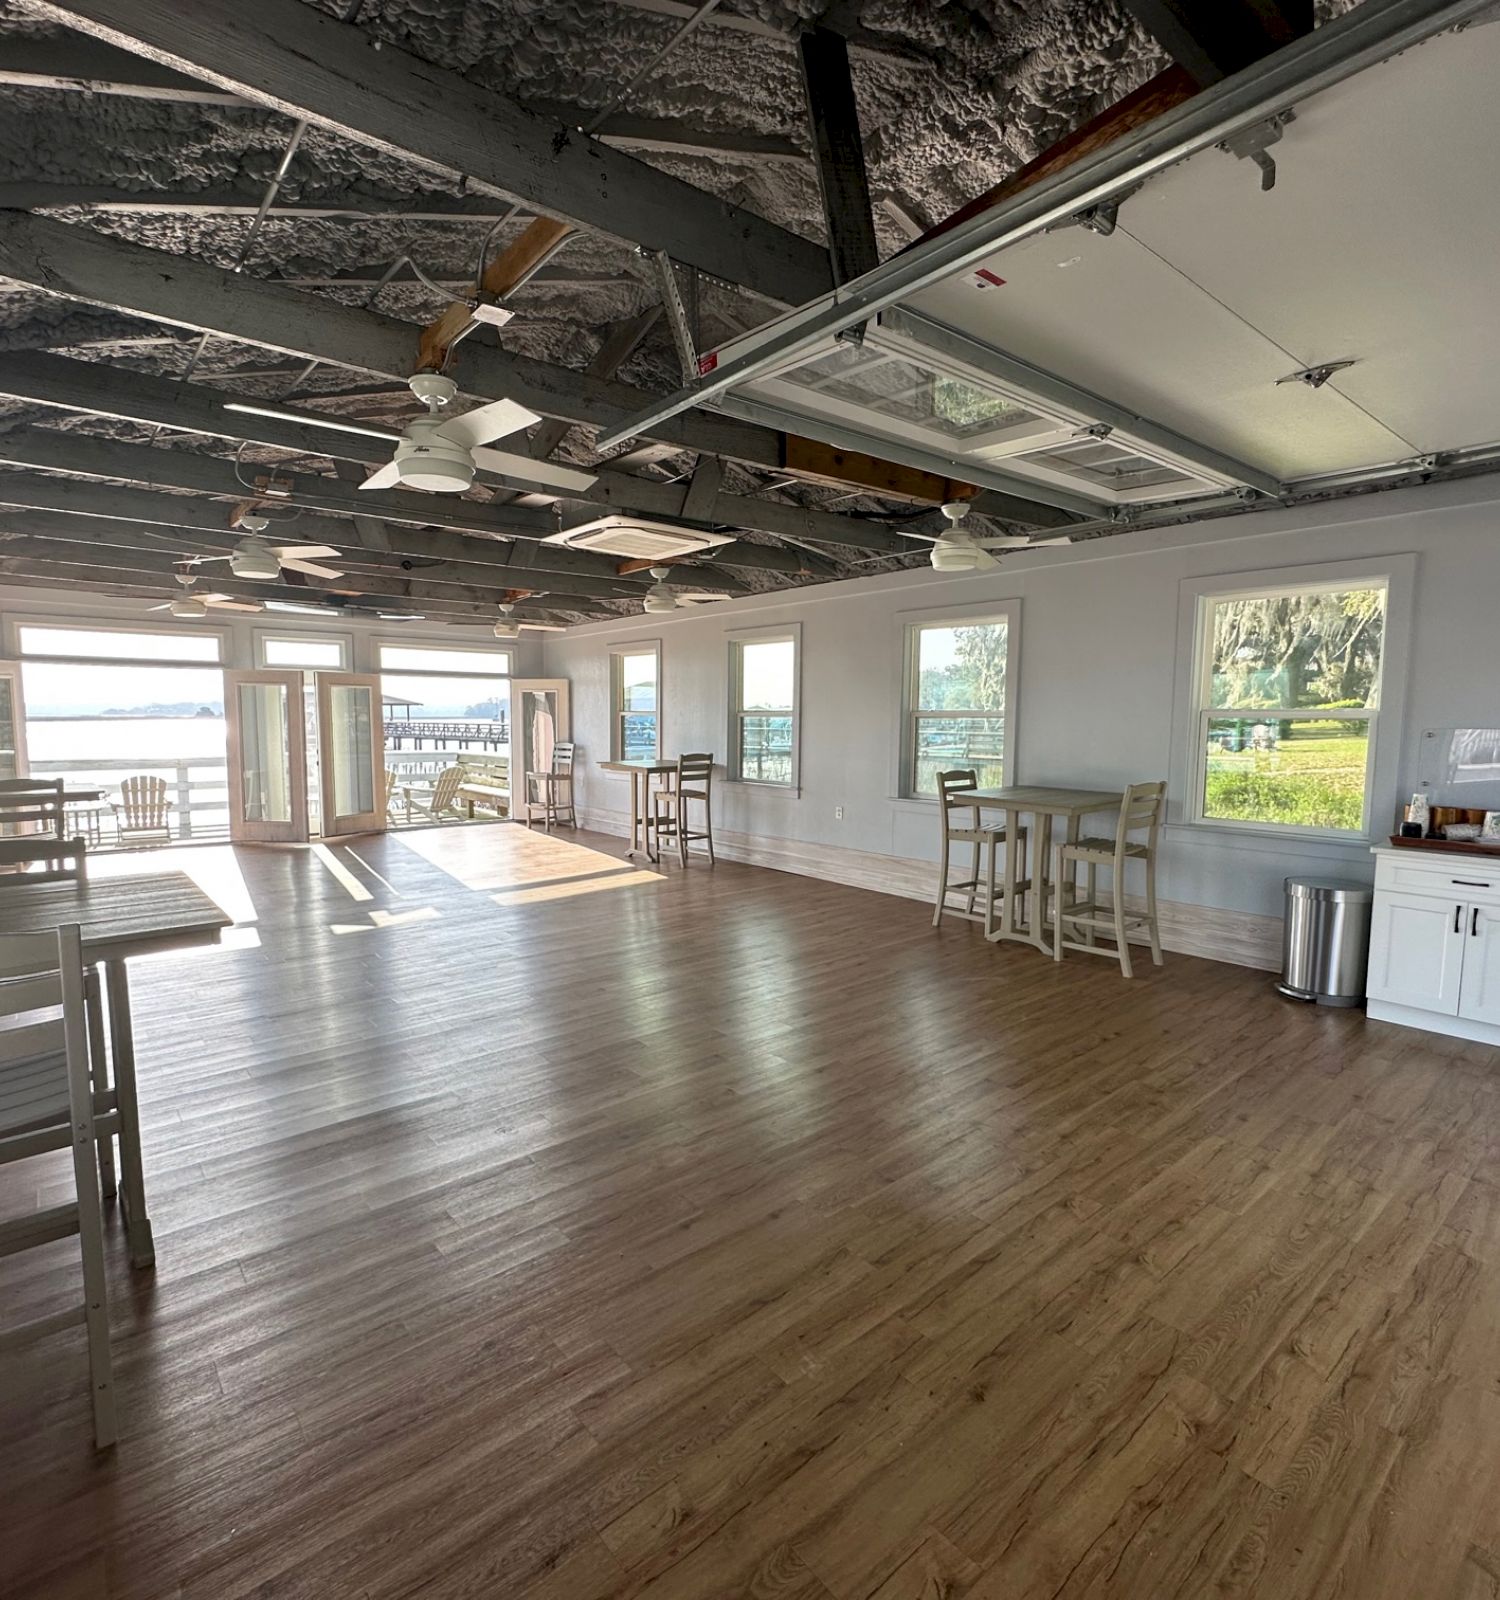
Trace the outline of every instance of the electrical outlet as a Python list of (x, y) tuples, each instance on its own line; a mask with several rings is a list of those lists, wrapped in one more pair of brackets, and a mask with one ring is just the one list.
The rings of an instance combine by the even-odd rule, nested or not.
[(840, 821), (844, 820), (844, 806), (836, 806), (834, 814), (835, 820)]

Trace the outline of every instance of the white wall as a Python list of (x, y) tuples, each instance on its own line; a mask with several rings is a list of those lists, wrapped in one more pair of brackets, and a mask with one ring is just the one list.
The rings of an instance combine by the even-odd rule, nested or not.
[[(1104, 786), (1174, 775), (1172, 717), (1180, 653), (1192, 645), (1178, 638), (1180, 587), (1186, 579), (1410, 552), (1417, 556), (1410, 659), (1405, 684), (1387, 681), (1386, 714), (1404, 715), (1399, 782), (1373, 797), (1374, 835), (1386, 835), (1395, 804), (1416, 786), (1416, 749), (1423, 728), (1500, 724), (1500, 486), (1490, 479), (1364, 496), (1315, 508), (1223, 520), (1031, 553), (987, 574), (944, 577), (927, 570), (820, 586), (791, 597), (759, 596), (661, 617), (597, 623), (546, 638), (546, 672), (571, 679), (582, 803), (594, 824), (620, 829), (628, 808), (628, 782), (596, 769), (609, 750), (609, 646), (655, 639), (662, 641), (663, 750), (726, 749), (727, 631), (799, 620), (802, 624), (801, 797), (725, 782), (717, 793), (718, 819), (728, 835), (824, 848), (836, 867), (848, 850), (909, 862), (935, 856), (937, 827), (932, 804), (896, 799), (903, 623), (924, 613), (1019, 599), (1018, 711), (1013, 730), (1016, 781)], [(1285, 874), (1308, 870), (1372, 877), (1368, 846), (1266, 837), (1176, 823), (1164, 835), (1160, 892), (1182, 905), (1279, 918)], [(797, 849), (802, 871), (818, 850)]]

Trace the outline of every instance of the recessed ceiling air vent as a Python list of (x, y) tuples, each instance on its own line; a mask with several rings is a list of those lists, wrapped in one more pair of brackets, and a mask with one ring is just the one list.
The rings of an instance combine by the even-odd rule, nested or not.
[(702, 552), (732, 541), (732, 535), (701, 533), (677, 526), (629, 516), (613, 515), (580, 525), (550, 536), (545, 542), (632, 559), (651, 560), (669, 560)]

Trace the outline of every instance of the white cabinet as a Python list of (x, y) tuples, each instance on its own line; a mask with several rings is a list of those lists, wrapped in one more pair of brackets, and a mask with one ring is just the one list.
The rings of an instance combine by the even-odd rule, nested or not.
[(1470, 907), (1465, 927), (1466, 940), (1463, 961), (1459, 1014), (1482, 1023), (1500, 1025), (1500, 907), (1474, 905)]
[(1466, 937), (1463, 903), (1404, 892), (1382, 894), (1377, 890), (1373, 908), (1367, 994), (1372, 998), (1455, 1016), (1458, 1012)]
[(1378, 851), (1367, 988), (1369, 1016), (1500, 1045), (1500, 859), (1446, 854), (1427, 856), (1408, 850)]

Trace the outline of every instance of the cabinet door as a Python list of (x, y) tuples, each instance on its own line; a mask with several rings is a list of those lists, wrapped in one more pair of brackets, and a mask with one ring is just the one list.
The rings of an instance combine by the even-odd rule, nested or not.
[(1453, 1016), (1458, 1013), (1463, 962), (1468, 935), (1469, 907), (1456, 901), (1424, 895), (1379, 892), (1374, 900), (1367, 988), (1369, 998)]
[(1458, 1014), (1471, 1020), (1500, 1025), (1500, 908), (1476, 906), (1465, 908), (1465, 947)]

